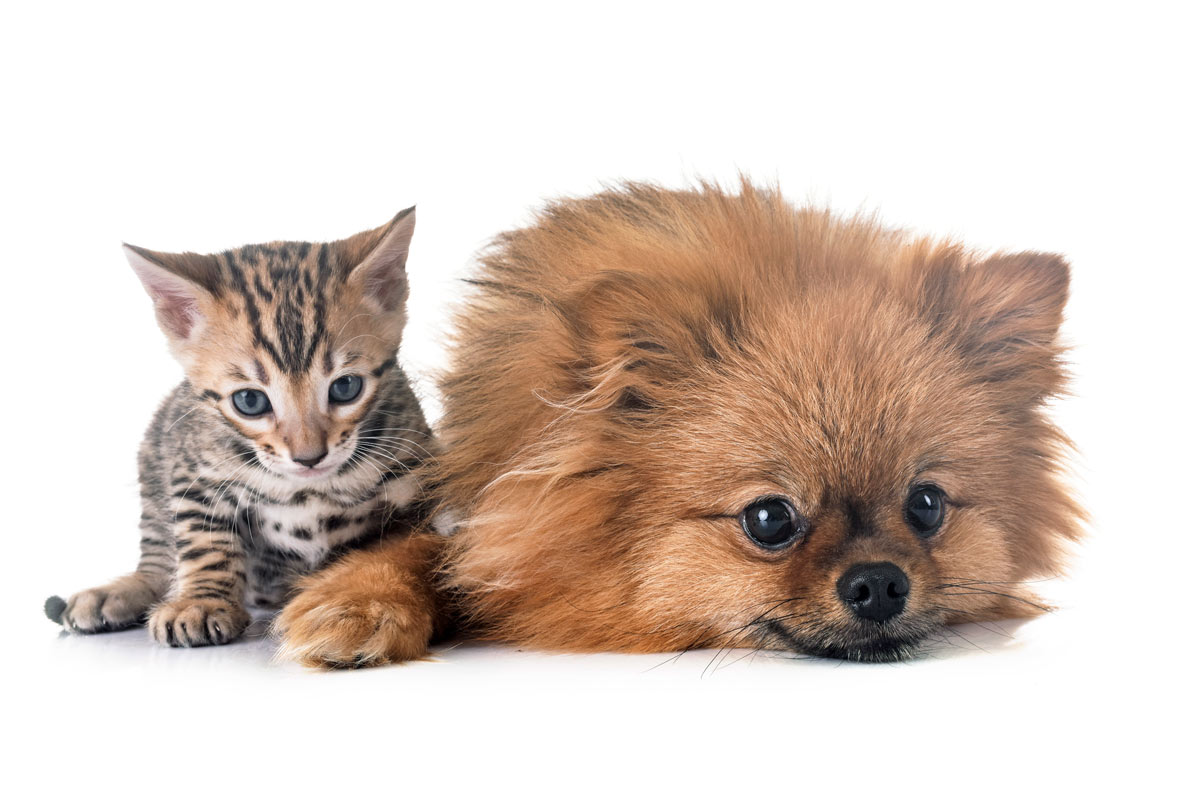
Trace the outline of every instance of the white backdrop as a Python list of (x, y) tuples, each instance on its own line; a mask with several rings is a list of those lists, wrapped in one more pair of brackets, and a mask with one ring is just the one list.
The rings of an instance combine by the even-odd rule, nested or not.
[[(1196, 24), (1188, 4), (678, 4), (129, 4), (7, 4), (0, 13), (3, 275), (4, 557), (3, 777), (41, 786), (213, 787), (250, 778), (308, 788), (362, 783), (674, 787), (687, 783), (1000, 787), (1194, 781), (1197, 529), (1197, 197)], [(357, 673), (317, 673), (271, 665), (263, 642), (195, 651), (158, 649), (139, 634), (62, 639), (39, 612), (46, 594), (66, 594), (130, 569), (136, 560), (136, 447), (154, 406), (180, 377), (118, 244), (206, 251), (272, 239), (334, 239), (378, 224), (415, 202), (419, 218), (411, 258), (411, 325), (402, 354), (432, 416), (441, 324), (457, 276), (491, 235), (519, 223), (546, 197), (590, 193), (608, 179), (653, 179), (678, 186), (697, 176), (731, 181), (739, 171), (840, 210), (877, 209), (886, 221), (991, 247), (1060, 250), (1075, 264), (1068, 324), (1078, 394), (1056, 410), (1079, 446), (1080, 489), (1095, 518), (1069, 578), (1053, 586), (1062, 610), (1035, 622), (964, 629), (927, 659), (889, 667), (705, 652), (677, 657), (548, 656), (501, 647), (448, 647), (432, 662)]]

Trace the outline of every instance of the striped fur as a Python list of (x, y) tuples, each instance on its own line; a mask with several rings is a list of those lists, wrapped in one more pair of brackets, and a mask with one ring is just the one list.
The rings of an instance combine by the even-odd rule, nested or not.
[[(129, 627), (147, 619), (154, 640), (173, 646), (220, 644), (235, 638), (249, 623), (248, 606), (275, 610), (287, 599), (299, 575), (322, 567), (345, 552), (409, 529), (418, 518), (419, 486), (414, 472), (432, 452), (432, 440), (418, 402), (395, 360), (405, 321), (405, 263), (415, 217), (411, 208), (384, 226), (338, 242), (323, 244), (281, 242), (248, 246), (215, 255), (163, 254), (129, 246), (130, 261), (153, 299), (160, 324), (188, 376), (159, 407), (138, 454), (142, 496), (141, 559), (135, 572), (108, 584), (47, 605), (47, 613), (73, 632), (88, 633)], [(241, 413), (232, 395), (247, 388), (267, 395), (272, 408), (260, 417)], [(361, 377), (361, 393), (342, 404), (329, 395), (332, 382), (346, 376)]]

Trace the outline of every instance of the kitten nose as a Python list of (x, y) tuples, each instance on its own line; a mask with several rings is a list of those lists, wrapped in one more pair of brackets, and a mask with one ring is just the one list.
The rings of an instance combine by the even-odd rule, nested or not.
[(851, 567), (838, 581), (836, 587), (839, 596), (855, 615), (863, 619), (882, 623), (897, 615), (904, 609), (910, 588), (909, 579), (901, 569), (892, 563), (861, 564)]
[(309, 468), (313, 468), (323, 460), (327, 456), (327, 452), (322, 452), (316, 455), (306, 458), (302, 458), (293, 456), (293, 461)]

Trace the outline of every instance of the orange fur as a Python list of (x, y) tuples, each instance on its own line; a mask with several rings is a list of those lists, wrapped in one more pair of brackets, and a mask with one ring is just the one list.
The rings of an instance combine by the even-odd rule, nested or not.
[(304, 579), (292, 601), (283, 610), (274, 623), (275, 632), (284, 637), (279, 654), (282, 659), (294, 659), (313, 667), (357, 667), (416, 659), (426, 655), (428, 644), (446, 629), (448, 608), (431, 581), (443, 539), (434, 534), (416, 533), (389, 540), (377, 548), (359, 550), (331, 566)]
[[(446, 586), (461, 598), (469, 626), (485, 636), (556, 650), (664, 651), (716, 645), (777, 646), (865, 659), (893, 658), (943, 623), (1033, 614), (1042, 606), (1016, 583), (1059, 570), (1062, 540), (1077, 538), (1081, 513), (1057, 478), (1065, 440), (1040, 409), (1065, 386), (1057, 333), (1068, 288), (1068, 267), (1058, 256), (1036, 253), (984, 256), (954, 244), (887, 230), (868, 218), (840, 219), (825, 211), (793, 208), (777, 192), (744, 185), (736, 195), (708, 186), (680, 193), (641, 184), (549, 206), (531, 227), (503, 235), (483, 260), (473, 295), (458, 318), (436, 476), (448, 512), (462, 517), (447, 554)], [(876, 649), (876, 634), (855, 623), (834, 592), (835, 579), (852, 563), (884, 560), (904, 566), (913, 587), (903, 621), (881, 630), (894, 646)], [(812, 525), (805, 541), (780, 553), (749, 542), (735, 517), (747, 503), (767, 494), (787, 496)], [(930, 539), (919, 538), (903, 519), (905, 496), (918, 476), (943, 488), (952, 502), (944, 528)], [(870, 519), (867, 536), (849, 530), (850, 501)], [(769, 620), (788, 631), (782, 643), (765, 628)]]

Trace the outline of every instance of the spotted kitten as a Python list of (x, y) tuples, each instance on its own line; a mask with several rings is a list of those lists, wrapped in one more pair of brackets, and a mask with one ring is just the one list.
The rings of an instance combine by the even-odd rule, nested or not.
[(156, 413), (139, 454), (142, 499), (141, 558), (136, 571), (109, 584), (46, 602), (46, 614), (72, 632), (89, 633), (125, 628), (148, 619), (150, 634), (160, 643), (175, 646), (223, 644), (239, 636), (250, 620), (245, 605), (278, 608), (300, 575), (351, 549), (406, 529), (414, 522), (418, 486), (412, 472), (428, 455), (431, 440), (420, 406), (395, 360), (405, 321), (405, 262), (416, 218), (411, 207), (383, 227), (328, 244), (280, 242), (249, 246), (217, 255), (165, 254), (127, 246), (126, 255), (154, 303), (158, 321), (187, 376)]

